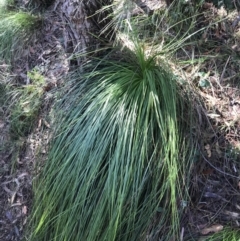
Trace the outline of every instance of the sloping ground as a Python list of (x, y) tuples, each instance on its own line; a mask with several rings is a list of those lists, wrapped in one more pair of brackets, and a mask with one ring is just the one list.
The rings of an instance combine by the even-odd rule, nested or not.
[[(26, 46), (20, 46), (23, 53), (20, 58), (15, 58), (10, 68), (3, 60), (0, 65), (1, 80), (0, 85), (0, 102), (1, 106), (0, 113), (0, 181), (0, 241), (17, 240), (23, 240), (26, 229), (27, 218), (30, 212), (33, 195), (32, 194), (32, 180), (36, 178), (46, 158), (47, 150), (52, 129), (51, 108), (58, 96), (58, 87), (62, 86), (69, 71), (74, 69), (86, 61), (85, 53), (87, 49), (94, 50), (98, 46), (96, 41), (89, 32), (98, 33), (99, 26), (93, 26), (86, 16), (92, 15), (92, 11), (96, 11), (99, 6), (94, 4), (89, 5), (90, 10), (86, 14), (86, 7), (91, 2), (86, 3), (77, 0), (65, 1), (66, 0), (46, 1), (16, 0), (18, 1), (9, 1), (9, 10), (21, 10), (25, 11), (30, 8), (33, 13), (41, 18), (41, 26), (36, 26), (31, 37)], [(37, 112), (33, 114), (32, 119), (27, 121), (25, 110), (25, 106), (32, 106), (37, 102)], [(19, 93), (27, 86), (31, 87), (22, 104), (19, 98)], [(16, 102), (21, 103), (20, 110), (24, 113), (17, 112), (17, 116), (14, 116)], [(6, 84), (10, 87), (10, 91), (5, 89)], [(26, 133), (22, 134), (23, 126)]]
[[(76, 45), (69, 40), (77, 41), (74, 34), (74, 27), (71, 29), (66, 29), (65, 23), (67, 20), (67, 14), (64, 18), (58, 14), (61, 12), (61, 1), (55, 1), (56, 4), (43, 14), (43, 24), (40, 29), (36, 31), (35, 35), (32, 40), (24, 50), (24, 54), (20, 59), (16, 60), (10, 74), (4, 80), (4, 82), (15, 83), (23, 85), (29, 84), (31, 80), (27, 74), (30, 70), (34, 69), (44, 80), (45, 84), (41, 87), (44, 93), (42, 99), (41, 107), (36, 119), (34, 127), (28, 136), (14, 139), (10, 130), (10, 115), (8, 106), (4, 105), (4, 100), (0, 101), (3, 105), (1, 109), (0, 118), (0, 131), (1, 135), (0, 144), (0, 162), (1, 166), (0, 177), (1, 186), (0, 191), (0, 241), (17, 240), (22, 240), (24, 230), (31, 205), (32, 195), (32, 180), (37, 174), (37, 170), (36, 165), (39, 165), (38, 160), (43, 161), (46, 156), (46, 149), (49, 139), (49, 132), (51, 129), (51, 121), (47, 119), (55, 95), (51, 91), (61, 85), (70, 67), (70, 62), (69, 58), (73, 51), (72, 46)], [(6, 66), (4, 63), (0, 66), (1, 72), (6, 73)], [(83, 46), (77, 46), (82, 49), (85, 49), (86, 40), (82, 39)], [(64, 12), (71, 9), (65, 4)], [(18, 2), (20, 6), (25, 7), (24, 2)], [(80, 13), (81, 18), (85, 16)], [(82, 33), (81, 38), (85, 37)]]
[[(196, 229), (204, 234), (205, 228), (212, 224), (218, 225), (218, 227), (225, 227), (230, 226), (235, 228), (239, 228), (239, 213), (240, 209), (239, 204), (240, 199), (239, 190), (239, 167), (240, 155), (239, 157), (240, 125), (239, 121), (240, 113), (239, 96), (240, 92), (237, 87), (232, 87), (228, 85), (222, 84), (220, 88), (211, 81), (212, 86), (209, 90), (201, 93), (205, 100), (207, 110), (204, 110), (204, 114), (209, 118), (209, 123), (204, 129), (202, 135), (202, 139), (199, 145), (199, 160), (193, 171), (192, 185), (191, 189), (192, 205), (188, 208), (189, 215), (190, 229)], [(212, 232), (217, 231), (213, 229)]]
[[(240, 149), (240, 115), (239, 64), (240, 60), (239, 29), (237, 12), (222, 13), (226, 19), (219, 24), (207, 28), (195, 49), (188, 45), (184, 51), (195, 58), (206, 56), (206, 60), (200, 64), (187, 64), (182, 67), (186, 75), (192, 82), (199, 96), (199, 105), (195, 105), (198, 112), (200, 125), (196, 127), (196, 133), (202, 133), (199, 142), (199, 151), (193, 166), (190, 193), (192, 202), (186, 204), (185, 215), (182, 221), (182, 240), (198, 240), (199, 236), (218, 231), (224, 227), (229, 226), (239, 229), (240, 208), (239, 181), (240, 159), (239, 155)], [(7, 78), (25, 85), (29, 80), (26, 72), (36, 67), (46, 81), (43, 87), (44, 93), (41, 109), (31, 134), (14, 142), (9, 131), (10, 126), (8, 108), (3, 105), (0, 110), (0, 180), (1, 184), (0, 193), (0, 241), (17, 240), (22, 240), (32, 200), (32, 179), (37, 175), (36, 166), (38, 158), (43, 161), (46, 157), (49, 134), (51, 130), (51, 119), (48, 114), (55, 97), (54, 90), (61, 85), (64, 78), (70, 69), (83, 60), (69, 61), (70, 57), (78, 40), (73, 38), (76, 34), (76, 26), (67, 29), (62, 16), (58, 14), (62, 12), (63, 1), (56, 1), (44, 15), (43, 27), (37, 32), (35, 37), (25, 50), (25, 54), (21, 59), (17, 60), (11, 73)], [(211, 4), (203, 6), (209, 15), (199, 21), (199, 25), (203, 24), (207, 26), (220, 12)], [(156, 6), (154, 1), (149, 0), (144, 3), (138, 14), (143, 13), (148, 9), (153, 10)], [(78, 50), (84, 49), (85, 40), (82, 40)], [(5, 72), (6, 67), (3, 62), (0, 67), (1, 72)], [(24, 6), (24, 2), (18, 1), (20, 6)], [(76, 21), (81, 19), (76, 17)], [(72, 43), (68, 41), (74, 39)]]
[(203, 104), (198, 108), (201, 127), (201, 138), (199, 142), (199, 158), (195, 166), (192, 171), (192, 182), (190, 194), (192, 202), (187, 210), (186, 221), (191, 234), (195, 232), (205, 235), (217, 232), (229, 226), (237, 230), (239, 229), (239, 213), (240, 209), (239, 204), (239, 173), (240, 167), (239, 163), (240, 159), (240, 114), (239, 63), (240, 59), (239, 50), (239, 40), (238, 35), (239, 29), (237, 12), (233, 11), (227, 12), (224, 8), (218, 9), (211, 4), (205, 6), (210, 10), (208, 14), (212, 20), (216, 16), (222, 16), (222, 21), (214, 28), (205, 30), (202, 36), (200, 46), (201, 57), (207, 56), (206, 61), (198, 65), (187, 67), (185, 72), (198, 89), (197, 90), (199, 97)]

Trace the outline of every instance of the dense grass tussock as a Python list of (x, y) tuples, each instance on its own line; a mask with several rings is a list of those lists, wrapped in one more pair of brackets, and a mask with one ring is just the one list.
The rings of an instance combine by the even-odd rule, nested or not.
[(185, 202), (189, 165), (190, 149), (184, 139), (183, 122), (182, 118), (185, 108), (176, 80), (172, 75), (156, 62), (155, 57), (146, 57), (143, 48), (137, 47), (134, 54), (129, 54), (125, 61), (119, 62), (103, 62), (87, 75), (79, 74), (71, 91), (63, 97), (63, 104), (58, 111), (64, 112), (60, 125), (57, 136), (53, 142), (45, 167), (35, 187), (35, 197), (33, 211), (31, 236), (28, 240), (37, 241), (74, 241), (78, 240), (97, 241), (112, 241), (169, 240), (179, 234), (179, 216), (183, 207), (181, 203)]
[(39, 17), (31, 15), (30, 13), (20, 12), (0, 12), (0, 43), (1, 41), (0, 50), (0, 60), (4, 60), (6, 63), (10, 63), (14, 58), (15, 60), (21, 56), (23, 48), (28, 43), (29, 37), (29, 33), (35, 29), (40, 25), (41, 21)]

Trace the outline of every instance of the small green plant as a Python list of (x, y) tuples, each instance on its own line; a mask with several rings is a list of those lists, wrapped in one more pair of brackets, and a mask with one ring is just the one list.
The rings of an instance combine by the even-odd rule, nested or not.
[(32, 127), (35, 121), (39, 111), (41, 104), (42, 97), (44, 92), (43, 90), (43, 86), (45, 83), (45, 79), (38, 71), (34, 70), (27, 74), (31, 80), (31, 84), (13, 90), (12, 96), (16, 99), (13, 99), (14, 104), (11, 110), (11, 127), (10, 129), (13, 136), (18, 137), (24, 136), (28, 134)]
[(27, 76), (31, 81), (33, 86), (34, 84), (36, 87), (40, 87), (40, 88), (45, 84), (45, 80), (44, 76), (40, 73), (40, 71), (35, 68), (36, 69), (32, 69), (34, 70), (28, 72), (27, 75)]
[(4, 61), (8, 64), (10, 64), (14, 57), (15, 60), (20, 57), (24, 46), (26, 45), (30, 38), (29, 33), (39, 26), (40, 22), (41, 22), (40, 18), (32, 15), (30, 13), (18, 12), (17, 13), (13, 12), (5, 13), (0, 13), (0, 43), (1, 41), (0, 50), (0, 59)]

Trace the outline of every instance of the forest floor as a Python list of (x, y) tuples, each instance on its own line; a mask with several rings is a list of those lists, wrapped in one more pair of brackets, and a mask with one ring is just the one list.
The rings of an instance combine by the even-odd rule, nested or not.
[[(31, 129), (31, 133), (16, 135), (16, 130), (22, 129), (21, 125), (25, 120), (24, 113), (21, 121), (21, 116), (17, 118), (16, 126), (12, 124), (13, 120), (12, 116), (15, 109), (8, 106), (5, 102), (4, 90), (0, 90), (2, 108), (0, 108), (0, 201), (0, 241), (23, 240), (26, 225), (33, 197), (32, 192), (32, 181), (37, 175), (37, 171), (36, 166), (39, 165), (39, 160), (45, 160), (49, 141), (49, 132), (53, 129), (50, 125), (51, 122), (49, 116), (54, 97), (53, 93), (62, 83), (62, 81), (69, 70), (69, 61), (60, 41), (62, 26), (58, 16), (52, 10), (48, 10), (43, 15), (43, 25), (35, 32), (33, 37), (29, 43), (24, 49), (24, 55), (14, 63), (10, 73), (2, 79), (9, 82), (11, 87), (10, 102), (13, 101), (12, 105), (16, 104), (13, 96), (17, 93), (18, 88), (25, 85), (31, 81), (27, 73), (33, 69), (37, 75), (31, 78), (38, 80), (44, 79), (44, 84), (37, 87), (41, 95), (37, 113), (32, 122), (26, 124), (34, 124), (25, 129)], [(31, 107), (35, 102), (39, 97), (28, 97)], [(0, 67), (0, 72), (5, 73), (8, 66), (3, 63)], [(25, 6), (29, 1), (18, 1), (21, 7)]]
[[(199, 139), (197, 159), (192, 170), (190, 194), (191, 202), (186, 205), (184, 216), (182, 220), (182, 240), (204, 240), (208, 234), (216, 232), (225, 227), (229, 227), (239, 229), (240, 215), (240, 76), (239, 72), (240, 60), (240, 17), (236, 8), (229, 9), (222, 7), (218, 8), (211, 3), (204, 3), (201, 9), (202, 13), (197, 20), (196, 28), (205, 28), (196, 45), (192, 44), (186, 45), (176, 53), (176, 58), (179, 62), (178, 69), (192, 85), (198, 97), (198, 101), (195, 106), (198, 116), (199, 124), (196, 128), (196, 135)], [(16, 138), (12, 133), (9, 107), (4, 104), (5, 96), (0, 84), (0, 241), (16, 241), (23, 240), (32, 200), (32, 181), (37, 175), (36, 165), (39, 159), (44, 160), (46, 157), (50, 134), (52, 130), (50, 112), (56, 93), (57, 88), (62, 85), (62, 81), (72, 66), (62, 44), (62, 23), (57, 15), (50, 9), (44, 13), (43, 26), (35, 35), (24, 51), (25, 55), (15, 63), (10, 73), (3, 77), (12, 83), (12, 87), (26, 84), (29, 80), (28, 71), (36, 67), (47, 82), (41, 87), (43, 91), (42, 102), (31, 132), (24, 136)], [(7, 64), (0, 63), (0, 73), (6, 73)], [(151, 10), (154, 1), (149, 0), (144, 2)], [(25, 1), (18, 1), (20, 5)]]

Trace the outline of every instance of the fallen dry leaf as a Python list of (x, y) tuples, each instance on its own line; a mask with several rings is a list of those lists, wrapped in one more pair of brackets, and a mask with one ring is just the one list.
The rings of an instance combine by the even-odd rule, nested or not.
[(201, 230), (201, 234), (205, 235), (211, 232), (217, 233), (218, 232), (222, 230), (223, 229), (223, 225), (218, 224), (214, 224), (216, 225), (213, 225), (207, 228), (203, 228), (205, 229)]
[(38, 128), (39, 130), (42, 124), (42, 119), (40, 118), (38, 122)]
[(236, 212), (228, 211), (226, 210), (224, 213), (229, 216), (233, 219), (238, 219), (240, 215), (240, 214)]
[(216, 11), (218, 12), (218, 16), (221, 18), (223, 18), (227, 16), (227, 13), (226, 9), (222, 6)]
[(24, 205), (22, 208), (22, 212), (25, 216), (27, 213), (27, 206)]
[(205, 144), (205, 149), (207, 153), (207, 156), (210, 157), (211, 157), (211, 148), (209, 144), (207, 144), (206, 146)]
[(50, 128), (51, 127), (49, 123), (44, 119), (43, 118), (44, 123), (47, 128)]

